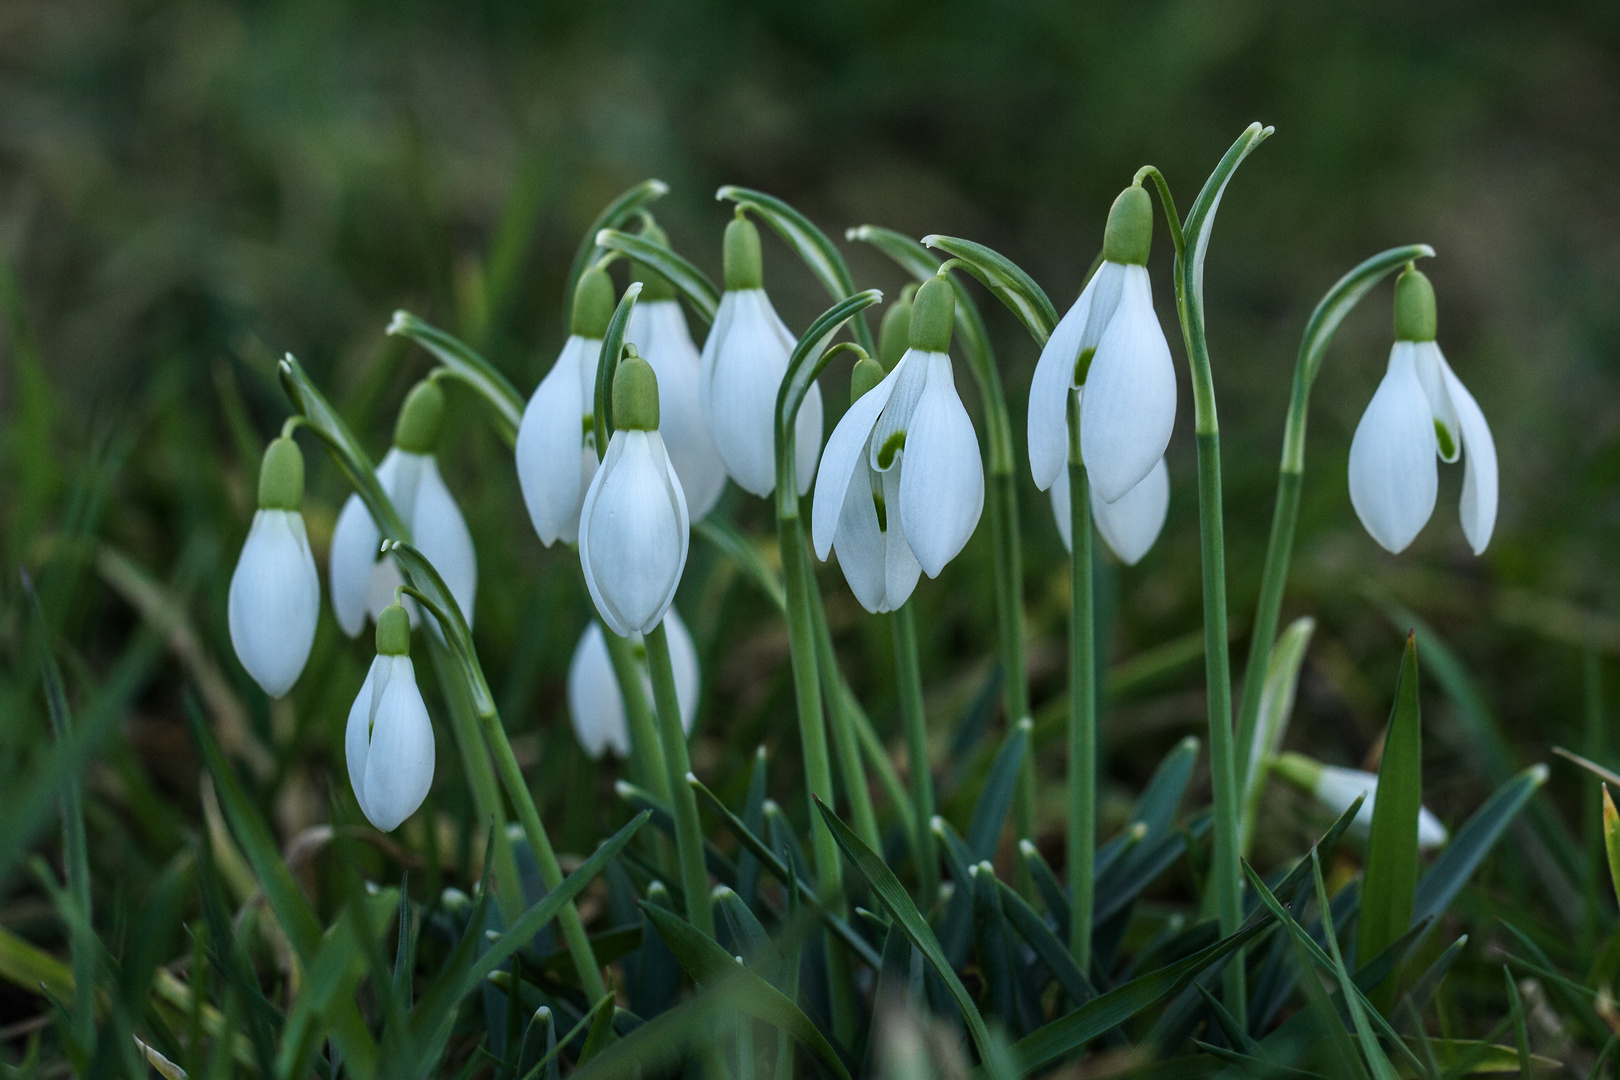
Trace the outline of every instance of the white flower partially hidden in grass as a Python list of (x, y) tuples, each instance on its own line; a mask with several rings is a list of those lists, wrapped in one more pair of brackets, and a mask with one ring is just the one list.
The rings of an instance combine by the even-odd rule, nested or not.
[(392, 831), (421, 805), (431, 785), (435, 764), (435, 740), (429, 716), (417, 684), (409, 651), (409, 616), (398, 604), (386, 607), (378, 616), (376, 634), (377, 653), (350, 711), (346, 726), (345, 753), (351, 784), (363, 813), (373, 826), (385, 832)]
[(1464, 477), (1459, 512), (1465, 536), (1476, 556), (1484, 551), (1493, 532), (1498, 503), (1498, 467), (1493, 435), (1476, 401), (1452, 371), (1435, 340), (1437, 319), (1433, 288), (1425, 275), (1409, 267), (1396, 282), (1396, 338), (1385, 374), (1356, 429), (1350, 449), (1349, 482), (1352, 503), (1365, 528), (1379, 544), (1394, 554), (1404, 550), (1428, 521), (1434, 509), (1438, 483), (1437, 457), (1449, 463), (1464, 458)]
[(935, 578), (968, 541), (978, 522), (984, 503), (983, 466), (974, 429), (956, 390), (948, 351), (955, 308), (952, 287), (944, 277), (933, 277), (918, 290), (910, 321), (910, 347), (886, 376), (877, 362), (866, 358), (857, 363), (852, 396), (858, 395), (834, 429), (821, 463), (812, 515), (812, 536), (818, 558), (825, 560), (835, 547), (846, 578), (861, 604), (872, 612), (896, 610), (908, 598), (922, 571)]
[[(1090, 505), (1093, 523), (1110, 550), (1127, 565), (1135, 565), (1154, 544), (1166, 521), (1170, 492), (1168, 469), (1162, 457), (1147, 477), (1114, 503), (1103, 503), (1094, 487), (1090, 488)], [(1066, 468), (1060, 471), (1049, 492), (1054, 515), (1060, 536), (1066, 549), (1073, 550), (1069, 476)]]
[[(471, 627), (477, 576), (476, 557), (466, 522), (442, 479), (434, 455), (443, 414), (442, 390), (428, 381), (414, 388), (401, 409), (393, 446), (377, 469), (376, 478), (411, 534), (412, 543), (438, 571)], [(368, 613), (374, 619), (393, 602), (394, 590), (403, 580), (393, 559), (380, 556), (381, 532), (358, 493), (346, 500), (333, 531), (329, 571), (334, 613), (344, 633), (353, 639), (363, 630)], [(407, 610), (415, 622), (415, 604), (407, 603)]]
[(276, 438), (266, 450), (261, 467), (257, 511), (230, 582), (228, 598), (228, 623), (234, 650), (248, 673), (271, 697), (283, 697), (297, 681), (309, 657), (318, 621), (320, 597), (318, 576), (300, 510), (304, 476), (303, 458), (292, 438)]
[[(567, 694), (571, 722), (577, 739), (590, 757), (599, 759), (606, 750), (624, 758), (631, 750), (624, 699), (614, 671), (602, 624), (592, 621), (580, 638), (568, 667)], [(698, 657), (692, 637), (672, 606), (664, 619), (683, 730), (690, 733), (697, 709), (700, 685)], [(629, 637), (645, 702), (652, 703), (653, 693), (642, 634), (636, 632)]]
[(689, 519), (684, 494), (658, 430), (659, 410), (656, 376), (646, 361), (632, 354), (621, 362), (615, 374), (612, 403), (615, 428), (606, 455), (587, 492), (580, 517), (579, 556), (589, 592), (605, 624), (620, 636), (650, 632), (668, 611), (683, 571), (689, 547)]
[(581, 275), (575, 291), (570, 333), (555, 362), (531, 396), (520, 421), (514, 451), (521, 491), (535, 530), (546, 547), (559, 540), (575, 542), (583, 496), (598, 465), (594, 434), (595, 383), (602, 342), (614, 308), (613, 287), (604, 269), (592, 268)]
[[(1342, 815), (1359, 796), (1366, 797), (1351, 824), (1351, 830), (1365, 837), (1371, 828), (1378, 785), (1378, 775), (1366, 771), (1324, 764), (1296, 753), (1286, 753), (1273, 760), (1272, 767), (1276, 773), (1312, 795), (1328, 810), (1336, 815)], [(1443, 846), (1449, 838), (1448, 830), (1427, 807), (1419, 807), (1418, 842), (1420, 850), (1431, 850)]]
[(1174, 368), (1167, 343), (1152, 305), (1151, 285), (1146, 266), (1151, 240), (1152, 212), (1147, 192), (1135, 185), (1116, 198), (1107, 222), (1102, 264), (1053, 331), (1036, 366), (1030, 393), (1028, 440), (1032, 476), (1043, 491), (1054, 485), (1068, 461), (1067, 403), (1071, 389), (1083, 388), (1080, 422), (1081, 450), (1093, 491), (1104, 504), (1117, 502), (1150, 476), (1165, 452), (1174, 425), (1177, 395)]
[[(740, 213), (727, 227), (724, 240), (724, 293), (700, 358), (699, 398), (702, 414), (727, 473), (745, 490), (766, 497), (775, 489), (775, 409), (777, 397), (796, 339), (778, 317), (763, 287), (758, 229)], [(799, 412), (795, 427), (796, 473), (800, 494), (807, 492), (814, 478), (822, 440), (823, 408), (818, 386), (812, 384)]]

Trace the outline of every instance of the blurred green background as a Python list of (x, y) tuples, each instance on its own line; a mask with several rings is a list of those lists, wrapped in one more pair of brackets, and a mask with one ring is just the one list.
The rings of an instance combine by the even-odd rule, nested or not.
[[(1542, 760), (1553, 742), (1599, 750), (1585, 721), (1582, 651), (1620, 652), (1620, 367), (1620, 9), (1611, 0), (1559, 3), (892, 3), (380, 3), (8, 0), (0, 7), (0, 498), (5, 559), (37, 571), (73, 691), (119, 712), (90, 809), (99, 874), (161, 865), (197, 811), (196, 764), (180, 711), (180, 686), (215, 671), (215, 711), (234, 707), (275, 760), (260, 779), (287, 833), (331, 815), (357, 821), (339, 757), (341, 724), (372, 649), (343, 642), (329, 616), (291, 704), (271, 708), (234, 661), (225, 628), (225, 587), (250, 516), (258, 450), (286, 415), (273, 360), (295, 352), (379, 456), (399, 400), (429, 360), (382, 332), (401, 306), (477, 344), (527, 395), (560, 347), (562, 278), (584, 228), (610, 197), (651, 175), (673, 188), (653, 209), (677, 248), (719, 278), (720, 183), (753, 185), (788, 199), (835, 235), (860, 222), (978, 239), (1020, 262), (1066, 309), (1098, 247), (1108, 203), (1142, 163), (1159, 165), (1184, 210), (1222, 151), (1251, 119), (1277, 126), (1226, 194), (1208, 262), (1209, 333), (1223, 424), (1234, 658), (1244, 656), (1298, 335), (1318, 296), (1365, 255), (1403, 242), (1431, 242), (1444, 349), (1492, 422), (1502, 466), (1502, 510), (1490, 550), (1473, 559), (1455, 519), (1461, 469), (1444, 469), (1437, 514), (1409, 553), (1386, 557), (1362, 531), (1348, 503), (1344, 468), (1350, 435), (1383, 370), (1391, 333), (1387, 284), (1346, 322), (1317, 385), (1297, 554), (1285, 614), (1320, 618), (1289, 743), (1341, 764), (1363, 762), (1385, 720), (1405, 626), (1386, 612), (1392, 599), (1423, 615), (1458, 650), (1523, 761)], [(562, 675), (589, 609), (570, 553), (542, 550), (523, 511), (509, 457), (470, 398), (457, 397), (443, 458), (480, 550), (479, 647), (565, 848), (586, 851), (617, 804), (571, 779), (582, 761), (563, 714)], [(1190, 399), (1183, 371), (1170, 523), (1139, 567), (1109, 571), (1110, 658), (1141, 674), (1106, 716), (1109, 790), (1132, 790), (1173, 740), (1203, 727), (1202, 667), (1184, 645), (1201, 625)], [(726, 786), (761, 739), (796, 759), (781, 622), (700, 543), (680, 599), (708, 665), (696, 765)], [(921, 586), (926, 676), (944, 745), (990, 677), (995, 653), (986, 527), (939, 582)], [(1036, 708), (1062, 691), (1067, 572), (1046, 503), (1024, 474), (1021, 493)], [(1425, 800), (1455, 824), (1490, 790), (1464, 717), (1428, 685)], [(6, 574), (0, 641), (9, 665), (0, 746), (12, 771), (38, 755), (46, 725), (19, 585)], [(835, 569), (821, 579), (850, 674), (884, 732), (895, 730), (887, 629), (860, 613)], [(799, 329), (827, 303), (799, 263), (767, 235), (766, 279), (788, 324)], [(1035, 349), (995, 301), (982, 294), (1019, 435)], [(311, 447), (308, 513), (319, 561), (345, 487), (332, 465)], [(160, 589), (150, 610), (186, 618), (192, 635), (161, 649), (119, 556)], [(895, 291), (903, 278), (875, 252), (845, 245), (858, 282)], [(1158, 305), (1180, 366), (1162, 223), (1152, 263)], [(1590, 811), (1594, 791), (1560, 762), (1553, 787), (1572, 821)], [(766, 537), (765, 505), (731, 489), (719, 511)], [(460, 773), (442, 757), (435, 806), (462, 806)], [(846, 401), (847, 364), (824, 380), (833, 417)]]

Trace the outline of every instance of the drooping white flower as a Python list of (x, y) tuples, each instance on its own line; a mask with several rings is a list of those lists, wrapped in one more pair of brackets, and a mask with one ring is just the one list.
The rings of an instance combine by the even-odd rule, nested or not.
[(1493, 532), (1498, 502), (1498, 468), (1494, 441), (1481, 409), (1448, 365), (1435, 339), (1436, 317), (1432, 285), (1422, 273), (1408, 267), (1396, 282), (1396, 338), (1385, 374), (1356, 429), (1350, 449), (1349, 482), (1352, 503), (1366, 530), (1382, 546), (1395, 554), (1405, 549), (1432, 516), (1438, 488), (1437, 458), (1449, 463), (1463, 457), (1465, 472), (1459, 512), (1465, 536), (1476, 556), (1484, 551)]
[(894, 369), (866, 390), (881, 374), (881, 366), (866, 358), (857, 365), (856, 392), (863, 390), (835, 427), (822, 460), (812, 514), (812, 536), (818, 557), (825, 560), (833, 548), (855, 595), (870, 612), (890, 611), (903, 604), (916, 584), (919, 570), (935, 578), (971, 537), (984, 506), (983, 464), (973, 426), (957, 393), (948, 352), (955, 301), (949, 281), (936, 276), (917, 292), (910, 325), (910, 346)]
[[(699, 398), (701, 355), (692, 341), (680, 302), (671, 295), (664, 298), (654, 282), (648, 283), (630, 316), (626, 336), (653, 368), (658, 380), (661, 418), (660, 431), (687, 498), (690, 515), (695, 521), (704, 518), (718, 501), (726, 480), (726, 470), (713, 441)], [(658, 277), (649, 272), (645, 278)]]
[[(393, 446), (377, 469), (376, 478), (410, 533), (413, 544), (440, 574), (471, 627), (477, 576), (475, 551), (465, 521), (442, 479), (433, 455), (442, 416), (442, 391), (426, 381), (413, 390), (401, 412)], [(394, 589), (404, 581), (393, 559), (380, 556), (381, 531), (357, 493), (346, 500), (335, 525), (331, 544), (329, 574), (334, 612), (341, 628), (351, 638), (359, 635), (369, 614), (374, 620), (394, 599)], [(415, 620), (414, 602), (405, 606)]]
[(1037, 486), (1044, 491), (1057, 481), (1068, 460), (1067, 405), (1070, 389), (1083, 387), (1080, 424), (1081, 448), (1092, 489), (1104, 504), (1120, 500), (1145, 479), (1164, 455), (1174, 424), (1177, 395), (1174, 368), (1165, 338), (1152, 305), (1151, 284), (1146, 268), (1151, 236), (1151, 206), (1146, 192), (1134, 185), (1119, 196), (1110, 213), (1104, 242), (1104, 261), (1050, 336), (1037, 363), (1030, 392), (1028, 440), (1032, 473)]
[[(775, 488), (775, 408), (778, 391), (797, 340), (779, 318), (763, 288), (758, 231), (752, 222), (740, 216), (727, 225), (724, 247), (725, 290), (700, 358), (699, 398), (702, 414), (727, 473), (746, 491), (767, 497)], [(796, 473), (800, 494), (807, 492), (815, 475), (822, 440), (823, 408), (818, 386), (812, 384), (799, 412), (795, 430)]]
[(683, 572), (689, 546), (689, 518), (683, 491), (658, 430), (659, 408), (655, 374), (645, 360), (633, 355), (620, 362), (614, 380), (613, 414), (617, 429), (612, 435), (605, 457), (586, 494), (580, 520), (579, 554), (588, 589), (602, 620), (619, 636), (652, 630), (668, 610)]
[(376, 637), (377, 653), (347, 718), (345, 752), (350, 781), (361, 809), (372, 825), (385, 832), (392, 831), (421, 805), (431, 785), (435, 764), (435, 741), (429, 715), (417, 684), (409, 651), (409, 617), (401, 606), (389, 605), (378, 616)]
[[(1170, 494), (1168, 470), (1162, 457), (1150, 473), (1124, 496), (1110, 504), (1101, 501), (1094, 487), (1090, 489), (1090, 504), (1093, 524), (1111, 551), (1127, 565), (1135, 565), (1154, 544), (1166, 520)], [(1070, 488), (1068, 472), (1066, 467), (1059, 474), (1049, 490), (1053, 512), (1061, 539), (1066, 549), (1072, 550)]]
[(228, 623), (234, 650), (247, 672), (271, 697), (283, 697), (297, 681), (310, 653), (319, 617), (320, 585), (300, 508), (303, 488), (303, 460), (294, 440), (284, 437), (274, 440), (264, 454), (259, 485), (259, 506), (230, 582), (228, 598)]
[[(599, 759), (606, 750), (622, 758), (630, 753), (630, 740), (624, 699), (614, 671), (602, 625), (593, 620), (580, 638), (569, 664), (567, 693), (570, 716), (576, 737), (589, 756)], [(692, 637), (672, 606), (664, 619), (683, 729), (690, 733), (698, 703), (700, 680), (697, 652)], [(640, 632), (630, 635), (645, 702), (653, 702), (653, 690), (647, 666), (643, 636)]]
[(598, 465), (594, 434), (595, 384), (603, 338), (614, 307), (613, 288), (605, 271), (594, 267), (582, 274), (575, 292), (570, 333), (556, 361), (531, 396), (520, 421), (514, 450), (521, 491), (536, 532), (547, 547), (558, 540), (571, 543), (577, 538), (579, 513), (584, 493)]
[[(1378, 775), (1366, 771), (1324, 764), (1299, 754), (1287, 753), (1273, 761), (1274, 771), (1314, 796), (1327, 810), (1336, 815), (1343, 814), (1359, 796), (1366, 797), (1351, 824), (1351, 830), (1365, 837), (1371, 829), (1378, 784)], [(1418, 844), (1420, 849), (1429, 850), (1443, 846), (1449, 838), (1448, 831), (1435, 815), (1425, 807), (1419, 807)]]

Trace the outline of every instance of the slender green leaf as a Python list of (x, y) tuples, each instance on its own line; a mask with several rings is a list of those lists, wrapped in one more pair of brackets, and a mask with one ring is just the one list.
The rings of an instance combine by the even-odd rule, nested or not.
[(976, 804), (966, 837), (967, 845), (975, 861), (994, 858), (1016, 790), (1019, 772), (1029, 745), (1032, 722), (1026, 716), (1015, 724), (993, 762)]
[(1502, 785), (1464, 824), (1417, 884), (1414, 899), (1413, 918), (1417, 921), (1436, 918), (1443, 913), (1518, 813), (1549, 775), (1547, 765), (1538, 763), (1522, 771)]
[(701, 986), (714, 985), (734, 978), (748, 984), (750, 992), (739, 998), (739, 1007), (748, 1015), (790, 1033), (840, 1078), (848, 1080), (850, 1074), (829, 1041), (797, 1005), (751, 969), (740, 964), (721, 947), (684, 919), (656, 905), (643, 902), (641, 906), (685, 970)]
[(584, 271), (601, 253), (596, 237), (604, 229), (617, 229), (631, 218), (643, 207), (668, 193), (668, 185), (658, 179), (649, 179), (627, 190), (602, 210), (587, 228), (571, 262), (562, 299), (562, 326), (568, 326), (571, 322), (575, 289)]
[(998, 881), (1001, 892), (1002, 907), (1007, 919), (1035, 952), (1077, 1007), (1097, 996), (1097, 991), (1088, 978), (1077, 966), (1070, 951), (1035, 910), (1009, 886)]
[(1523, 1007), (1517, 985), (1508, 966), (1503, 963), (1502, 972), (1514, 1030), (1519, 1069), (1521, 1080), (1533, 1080), (1534, 1074), (1528, 1042), (1527, 1029)]
[(1249, 848), (1268, 772), (1265, 763), (1280, 750), (1292, 714), (1299, 675), (1315, 626), (1315, 619), (1303, 617), (1294, 621), (1276, 640), (1269, 655), (1257, 717), (1244, 776), (1242, 836), (1245, 853)]
[(426, 349), (440, 362), (447, 373), (476, 392), (493, 411), (499, 433), (508, 446), (514, 445), (525, 402), (507, 377), (478, 352), (455, 336), (429, 324), (407, 311), (397, 310), (387, 329), (388, 335), (406, 337)]
[(1364, 878), (1357, 953), (1359, 967), (1406, 932), (1412, 921), (1418, 866), (1418, 821), (1421, 805), (1421, 722), (1415, 635), (1408, 635), (1384, 744)]
[(938, 940), (898, 879), (880, 855), (872, 851), (818, 798), (816, 806), (838, 844), (894, 920), (942, 980), (958, 1008), (981, 1059), (990, 1062), (990, 1035), (982, 1016), (967, 991), (946, 959)]
[(596, 382), (594, 394), (593, 423), (596, 453), (599, 462), (605, 457), (611, 435), (615, 429), (612, 416), (612, 391), (613, 381), (621, 355), (631, 313), (642, 289), (642, 282), (630, 282), (617, 305), (606, 330), (596, 371)]
[(692, 309), (705, 324), (713, 324), (721, 295), (713, 283), (700, 269), (665, 245), (657, 243), (643, 236), (612, 229), (604, 229), (597, 234), (596, 243), (599, 248), (620, 252), (646, 265), (666, 278), (684, 295)]
[(1331, 906), (1321, 872), (1319, 860), (1313, 851), (1311, 861), (1318, 909), (1322, 922), (1323, 935), (1331, 961), (1331, 971), (1344, 989), (1344, 999), (1348, 1007), (1365, 1056), (1376, 1080), (1397, 1080), (1396, 1072), (1373, 1032), (1360, 995), (1354, 988), (1354, 984), (1344, 962), (1333, 923)]
[(1606, 782), (1602, 786), (1602, 811), (1604, 846), (1612, 883), (1617, 896), (1620, 897), (1620, 814), (1617, 810)]
[(1372, 256), (1349, 271), (1322, 297), (1309, 318), (1301, 341), (1299, 370), (1307, 387), (1314, 381), (1326, 352), (1342, 322), (1368, 292), (1390, 273), (1417, 259), (1434, 256), (1434, 249), (1426, 244), (1414, 244), (1389, 249)]
[(1216, 213), (1227, 185), (1239, 165), (1259, 144), (1272, 134), (1273, 130), (1256, 122), (1250, 125), (1231, 146), (1212, 172), (1192, 205), (1184, 222), (1184, 241), (1190, 249), (1186, 254), (1191, 285), (1190, 298), (1198, 313), (1198, 322), (1202, 323), (1203, 295), (1203, 268)]
[[(761, 217), (798, 254), (834, 301), (846, 299), (855, 293), (854, 282), (842, 255), (825, 233), (797, 210), (781, 199), (759, 191), (728, 184), (717, 191), (716, 200), (729, 200)], [(854, 330), (857, 341), (870, 353), (875, 353), (875, 344), (863, 319), (857, 319)]]
[(1024, 271), (1009, 259), (985, 245), (951, 236), (932, 234), (921, 239), (924, 246), (942, 251), (956, 259), (1013, 313), (1035, 340), (1037, 346), (1044, 346), (1060, 317), (1044, 290)]

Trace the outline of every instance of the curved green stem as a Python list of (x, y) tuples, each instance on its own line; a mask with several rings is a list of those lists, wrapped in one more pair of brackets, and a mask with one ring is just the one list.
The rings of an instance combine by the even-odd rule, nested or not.
[(1089, 479), (1081, 456), (1079, 438), (1079, 391), (1071, 391), (1068, 407), (1071, 556), (1071, 594), (1069, 638), (1070, 679), (1068, 868), (1071, 894), (1070, 949), (1081, 972), (1090, 972), (1095, 860), (1097, 744), (1096, 729), (1096, 652), (1094, 642), (1094, 602)]
[(890, 614), (893, 635), (898, 688), (907, 747), (913, 806), (913, 852), (917, 863), (919, 908), (926, 915), (938, 895), (938, 856), (932, 822), (934, 815), (934, 797), (915, 628), (910, 601)]
[(617, 635), (604, 626), (603, 633), (614, 674), (624, 702), (631, 747), (633, 769), (637, 780), (667, 805), (670, 801), (669, 780), (656, 717), (645, 696), (630, 641)]
[(691, 772), (685, 734), (682, 724), (665, 626), (661, 622), (645, 636), (648, 659), (673, 815), (675, 819), (677, 855), (688, 920), (708, 937), (714, 937), (714, 923), (708, 893), (708, 880), (704, 860), (703, 840), (695, 794), (685, 778)]
[(822, 694), (828, 705), (833, 743), (855, 830), (869, 846), (881, 851), (881, 840), (872, 799), (862, 764), (863, 758), (852, 703), (842, 682), (819, 590), (813, 587), (807, 590), (811, 605), (818, 667), (822, 685)]

